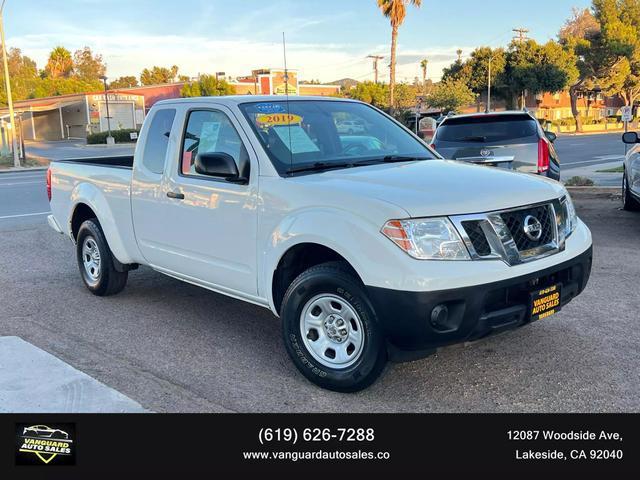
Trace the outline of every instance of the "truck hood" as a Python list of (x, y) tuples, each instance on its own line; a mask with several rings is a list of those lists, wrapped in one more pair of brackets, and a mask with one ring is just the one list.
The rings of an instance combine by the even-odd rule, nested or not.
[(295, 181), (320, 188), (324, 195), (338, 194), (346, 200), (351, 196), (375, 198), (402, 207), (412, 218), (479, 213), (511, 208), (550, 200), (560, 197), (564, 191), (562, 185), (547, 178), (461, 162), (441, 160), (430, 160), (401, 164), (385, 164), (332, 171), (296, 177)]

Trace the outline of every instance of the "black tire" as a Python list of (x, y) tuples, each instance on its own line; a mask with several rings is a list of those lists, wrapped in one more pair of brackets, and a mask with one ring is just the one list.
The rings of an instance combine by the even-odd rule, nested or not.
[(623, 181), (622, 190), (623, 206), (624, 210), (631, 211), (640, 211), (640, 204), (632, 195), (628, 186), (628, 181), (626, 173), (626, 169), (623, 173)]
[[(340, 392), (354, 392), (362, 390), (371, 385), (381, 374), (387, 362), (387, 355), (384, 337), (377, 322), (374, 310), (359, 279), (351, 272), (348, 266), (341, 262), (330, 262), (309, 268), (295, 279), (289, 287), (284, 297), (281, 310), (284, 343), (288, 353), (298, 370), (310, 381), (323, 388)], [(356, 313), (360, 320), (364, 340), (358, 356), (354, 363), (343, 368), (331, 368), (317, 360), (302, 338), (301, 317), (306, 304), (322, 294), (338, 297)]]
[[(128, 277), (128, 272), (120, 272), (115, 269), (113, 255), (109, 247), (99, 223), (96, 219), (91, 219), (84, 222), (81, 226), (78, 233), (76, 245), (77, 260), (82, 280), (90, 292), (97, 296), (107, 296), (114, 295), (120, 292), (125, 288)], [(90, 246), (97, 248), (99, 256), (99, 268), (90, 269), (85, 267), (86, 252), (82, 253), (86, 243)]]

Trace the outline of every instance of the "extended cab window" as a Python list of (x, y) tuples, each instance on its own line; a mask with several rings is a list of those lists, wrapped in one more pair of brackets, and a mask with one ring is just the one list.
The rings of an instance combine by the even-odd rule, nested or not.
[(279, 173), (287, 173), (308, 165), (320, 164), (324, 166), (334, 164), (361, 165), (369, 161), (373, 162), (391, 157), (403, 157), (419, 159), (435, 158), (424, 144), (397, 124), (370, 106), (361, 103), (324, 100), (299, 100), (281, 101), (240, 104), (240, 108), (257, 135)]
[(163, 174), (169, 139), (176, 113), (176, 109), (163, 109), (157, 110), (153, 118), (147, 135), (142, 162), (144, 166), (150, 171), (157, 174)]
[(235, 128), (227, 116), (222, 112), (210, 110), (190, 111), (185, 134), (181, 163), (181, 173), (185, 175), (193, 175), (200, 176), (195, 170), (194, 164), (198, 154), (214, 152), (225, 153), (233, 157), (240, 170), (242, 163), (246, 161), (247, 152)]

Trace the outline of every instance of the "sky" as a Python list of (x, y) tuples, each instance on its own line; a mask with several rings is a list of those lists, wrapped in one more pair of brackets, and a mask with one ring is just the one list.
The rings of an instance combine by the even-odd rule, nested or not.
[[(252, 68), (283, 68), (282, 32), (286, 32), (288, 69), (298, 69), (301, 79), (327, 82), (347, 77), (362, 81), (373, 79), (373, 64), (366, 56), (371, 54), (387, 56), (379, 65), (381, 78), (388, 77), (390, 26), (377, 7), (376, 0), (208, 0), (6, 0), (4, 17), (7, 46), (19, 48), (43, 69), (50, 50), (59, 44), (73, 51), (86, 45), (102, 55), (107, 65), (107, 75), (113, 79), (125, 75), (138, 76), (144, 67), (179, 65), (180, 73), (192, 76), (223, 71), (233, 77), (250, 74)], [(458, 48), (467, 56), (477, 46), (507, 46), (513, 35), (512, 29), (518, 27), (528, 28), (530, 37), (540, 42), (554, 38), (574, 7), (585, 8), (590, 7), (590, 0), (423, 0), (420, 10), (409, 6), (407, 18), (399, 33), (398, 80), (409, 81), (422, 76), (419, 62), (423, 57), (429, 60), (428, 78), (439, 80), (443, 68), (453, 62)]]

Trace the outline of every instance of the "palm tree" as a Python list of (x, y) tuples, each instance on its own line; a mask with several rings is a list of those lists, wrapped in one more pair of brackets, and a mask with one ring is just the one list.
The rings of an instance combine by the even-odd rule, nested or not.
[(422, 70), (423, 84), (423, 89), (427, 90), (426, 89), (427, 71), (428, 61), (426, 58), (421, 61), (420, 65)]
[(67, 49), (61, 46), (57, 46), (51, 51), (45, 70), (51, 78), (66, 77), (72, 73), (74, 65), (71, 53)]
[(396, 67), (396, 55), (398, 30), (404, 21), (406, 16), (406, 9), (407, 5), (411, 4), (418, 8), (421, 6), (422, 0), (377, 0), (378, 5), (385, 17), (390, 19), (392, 31), (391, 52), (390, 75), (390, 107), (393, 112), (395, 104), (394, 102)]

